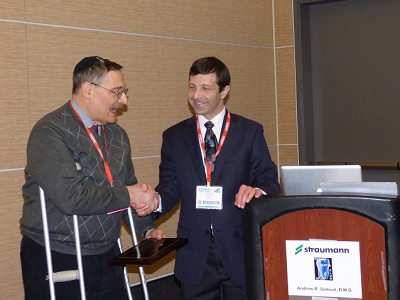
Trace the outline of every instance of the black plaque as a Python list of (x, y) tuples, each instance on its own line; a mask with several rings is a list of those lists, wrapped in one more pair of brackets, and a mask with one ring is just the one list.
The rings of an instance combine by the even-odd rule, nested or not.
[(137, 245), (129, 249), (118, 256), (110, 260), (110, 264), (119, 265), (133, 264), (140, 265), (150, 265), (171, 252), (180, 248), (188, 243), (188, 239), (184, 238), (165, 238), (160, 240), (154, 239), (146, 239), (142, 241)]

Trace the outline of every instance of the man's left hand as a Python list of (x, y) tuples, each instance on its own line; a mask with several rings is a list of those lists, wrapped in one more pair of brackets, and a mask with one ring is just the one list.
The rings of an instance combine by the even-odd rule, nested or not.
[(160, 229), (150, 229), (146, 234), (145, 239), (154, 238), (158, 240), (160, 240), (164, 238), (166, 238), (166, 236), (162, 230)]
[(235, 201), (234, 205), (238, 207), (239, 208), (243, 209), (247, 203), (249, 203), (254, 197), (257, 198), (261, 197), (263, 195), (262, 191), (256, 188), (254, 188), (250, 186), (245, 185), (241, 185), (238, 192), (235, 197)]

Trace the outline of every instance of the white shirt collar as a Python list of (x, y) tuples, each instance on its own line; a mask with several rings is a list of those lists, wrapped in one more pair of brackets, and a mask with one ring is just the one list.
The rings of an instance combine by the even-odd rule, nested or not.
[(199, 123), (203, 138), (205, 136), (206, 128), (204, 125), (207, 121), (212, 121), (214, 125), (214, 126), (212, 129), (218, 140), (219, 141), (223, 124), (224, 119), (226, 111), (226, 110), (225, 106), (222, 111), (211, 120), (207, 120), (204, 116), (200, 115), (198, 115)]

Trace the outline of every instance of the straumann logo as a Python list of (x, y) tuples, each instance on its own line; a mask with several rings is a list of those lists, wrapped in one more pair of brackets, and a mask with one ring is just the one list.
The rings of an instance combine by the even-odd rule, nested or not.
[(299, 245), (301, 246), (296, 247), (295, 251), (295, 255), (300, 254), (298, 253), (302, 252), (303, 248), (303, 244)]
[(348, 254), (350, 253), (350, 249), (348, 248), (329, 248), (315, 247), (311, 247), (306, 245), (305, 248), (303, 244), (302, 244), (295, 248), (295, 255), (296, 255), (304, 251), (304, 253), (310, 253), (321, 254), (325, 253), (331, 254), (333, 253), (338, 254)]

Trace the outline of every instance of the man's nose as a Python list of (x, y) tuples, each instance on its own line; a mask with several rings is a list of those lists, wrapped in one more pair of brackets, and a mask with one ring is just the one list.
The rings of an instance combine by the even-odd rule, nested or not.
[(128, 96), (124, 93), (122, 93), (121, 98), (120, 96), (119, 102), (125, 105), (127, 104), (128, 100)]

